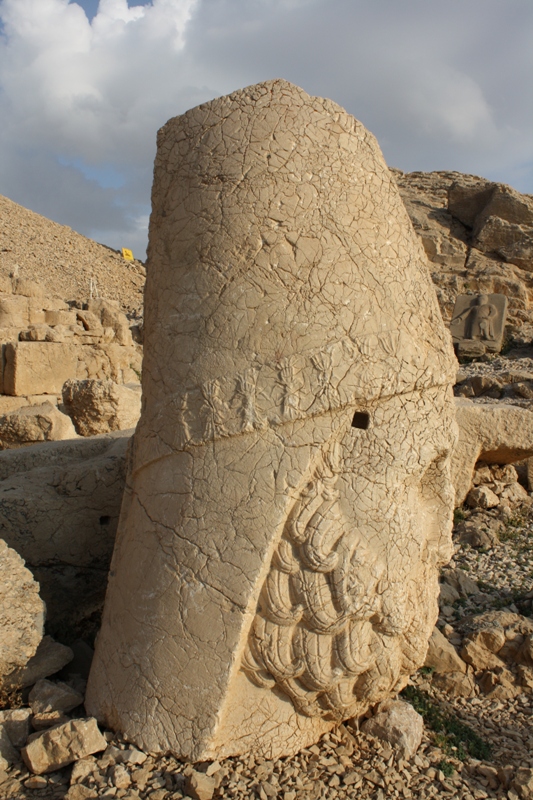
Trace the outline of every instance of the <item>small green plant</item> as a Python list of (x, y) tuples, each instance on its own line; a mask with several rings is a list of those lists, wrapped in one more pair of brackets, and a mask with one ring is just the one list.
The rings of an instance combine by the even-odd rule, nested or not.
[(410, 684), (402, 691), (402, 695), (415, 709), (422, 716), (427, 727), (432, 731), (435, 744), (441, 748), (446, 754), (464, 760), (469, 756), (485, 761), (491, 757), (491, 747), (476, 732), (451, 713), (445, 710), (432, 699), (428, 693)]
[(444, 759), (439, 762), (437, 767), (446, 777), (450, 777), (455, 773), (455, 768), (452, 763)]
[(435, 670), (435, 666), (423, 666), (417, 671), (422, 675), (427, 676), (432, 675)]
[(454, 510), (454, 514), (453, 518), (454, 524), (456, 524), (461, 521), (466, 519), (466, 515), (462, 508), (457, 508)]

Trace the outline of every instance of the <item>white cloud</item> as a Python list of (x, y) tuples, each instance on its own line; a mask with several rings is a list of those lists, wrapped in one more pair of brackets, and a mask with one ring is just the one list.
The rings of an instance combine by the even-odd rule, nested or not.
[(278, 76), (298, 83), (311, 93), (328, 96), (345, 106), (376, 134), (390, 163), (406, 169), (459, 169), (519, 183), (519, 188), (532, 190), (531, 107), (526, 103), (532, 56), (526, 40), (533, 14), (531, 0), (450, 0), (446, 5), (419, 0), (259, 0), (153, 0), (145, 5), (129, 7), (126, 0), (100, 0), (96, 15), (90, 21), (76, 0), (0, 0), (3, 34), (0, 38), (0, 192), (117, 247), (129, 238), (143, 245), (156, 130), (170, 117), (198, 103), (256, 81)]

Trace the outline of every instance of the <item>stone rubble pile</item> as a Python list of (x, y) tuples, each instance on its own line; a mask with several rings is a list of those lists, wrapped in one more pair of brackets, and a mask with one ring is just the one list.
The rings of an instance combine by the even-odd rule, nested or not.
[[(129, 321), (116, 302), (99, 299), (90, 300), (83, 308), (56, 298), (46, 297), (41, 286), (31, 281), (4, 279), (0, 285), (0, 450), (38, 442), (75, 438), (76, 431), (69, 416), (69, 407), (73, 410), (75, 425), (80, 435), (88, 435), (135, 426), (140, 411), (138, 391), (122, 386), (127, 383), (138, 387), (142, 362), (142, 347), (133, 340)], [(94, 419), (92, 423), (83, 421), (83, 413), (66, 403), (62, 395), (64, 384), (90, 381), (90, 389), (85, 388), (86, 406), (90, 405), (89, 396), (100, 396), (100, 404), (106, 396), (113, 409), (102, 409), (93, 401), (89, 415)], [(99, 410), (103, 413), (101, 423), (95, 418)]]

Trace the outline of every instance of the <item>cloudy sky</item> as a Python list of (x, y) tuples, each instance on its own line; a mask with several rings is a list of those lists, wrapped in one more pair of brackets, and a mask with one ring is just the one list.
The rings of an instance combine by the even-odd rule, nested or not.
[(131, 247), (137, 257), (144, 258), (156, 130), (170, 117), (211, 98), (268, 78), (282, 77), (300, 85), (310, 93), (330, 97), (352, 113), (377, 136), (388, 163), (407, 171), (454, 169), (509, 183), (521, 191), (533, 193), (533, 1), (525, 0), (240, 0), (0, 0), (0, 194), (113, 247)]

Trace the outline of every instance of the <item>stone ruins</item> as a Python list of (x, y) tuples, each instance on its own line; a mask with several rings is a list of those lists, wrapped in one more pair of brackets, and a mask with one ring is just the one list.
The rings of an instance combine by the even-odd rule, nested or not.
[(134, 443), (104, 611), (86, 697), (87, 711), (144, 749), (201, 761), (247, 752), (271, 758), (293, 754), (339, 723), (396, 694), (423, 661), (437, 615), (438, 569), (452, 557), (450, 455), (456, 435), (451, 389), (456, 369), (450, 336), (442, 322), (423, 252), (374, 137), (340, 107), (277, 79), (202, 105), (170, 121), (160, 130), (155, 168), (146, 297), (143, 408)]

